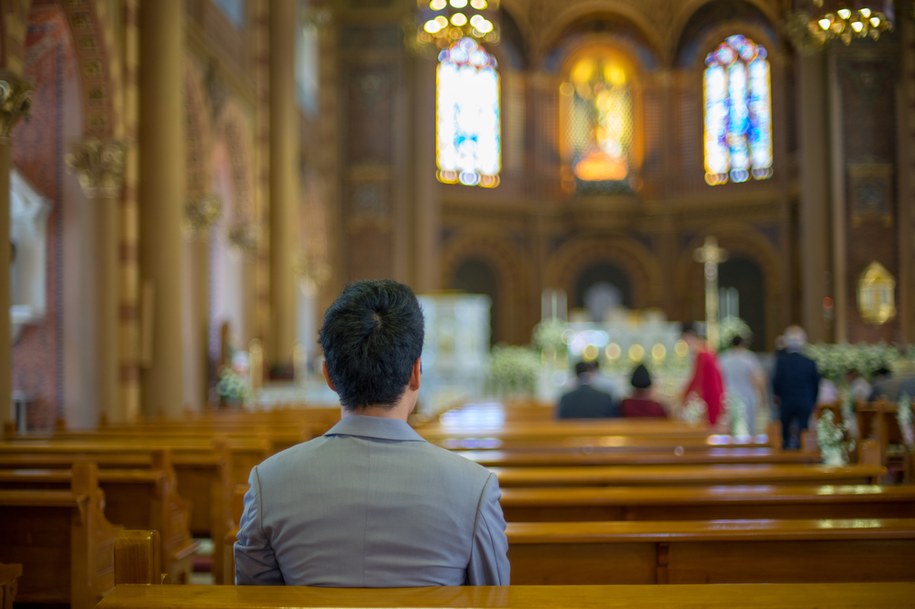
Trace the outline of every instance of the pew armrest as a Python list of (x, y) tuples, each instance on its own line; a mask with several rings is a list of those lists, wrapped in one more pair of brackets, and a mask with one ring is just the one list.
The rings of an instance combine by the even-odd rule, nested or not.
[(158, 531), (132, 530), (125, 530), (118, 533), (115, 541), (114, 554), (114, 572), (115, 584), (162, 584), (160, 549), (160, 540)]

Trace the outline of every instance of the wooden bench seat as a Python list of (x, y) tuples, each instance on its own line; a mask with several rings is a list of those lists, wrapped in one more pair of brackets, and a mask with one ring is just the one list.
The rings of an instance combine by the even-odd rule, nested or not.
[(228, 609), (365, 608), (372, 607), (494, 609), (558, 609), (581, 608), (630, 609), (732, 609), (738, 606), (745, 609), (808, 609), (813, 606), (833, 609), (909, 609), (915, 607), (915, 584), (906, 582), (885, 583), (672, 585), (666, 586), (562, 586), (448, 587), (373, 589), (353, 589), (269, 586), (152, 586), (129, 585), (118, 586), (102, 600), (97, 609), (149, 609), (163, 607), (174, 609)]
[(681, 448), (687, 451), (719, 447), (760, 448), (773, 448), (767, 435), (751, 436), (734, 436), (722, 434), (694, 435), (659, 437), (644, 434), (636, 435), (584, 435), (562, 436), (548, 439), (538, 438), (488, 436), (483, 432), (480, 436), (448, 436), (432, 438), (435, 444), (451, 450), (491, 450), (549, 452), (567, 452), (571, 451), (590, 452), (626, 452)]
[(181, 447), (170, 449), (161, 443), (148, 444), (115, 442), (98, 444), (65, 442), (33, 442), (20, 444), (0, 443), (0, 469), (43, 468), (69, 468), (76, 459), (91, 459), (101, 469), (127, 469), (152, 467), (160, 451), (169, 451), (177, 480), (177, 494), (191, 503), (191, 515), (189, 525), (192, 535), (212, 538), (215, 543), (213, 567), (214, 575), (218, 575), (223, 563), (222, 546), (217, 540), (223, 539), (227, 529), (227, 512), (233, 485), (229, 473), (227, 448), (219, 443), (211, 443), (208, 451), (198, 446), (191, 450)]
[(612, 584), (779, 583), (915, 581), (915, 519), (848, 519), (770, 520), (747, 520), (619, 522), (509, 523), (507, 530), (513, 583), (524, 585), (561, 584), (577, 585)]
[(97, 470), (92, 463), (81, 462), (74, 465), (71, 490), (0, 490), (0, 562), (22, 564), (22, 575), (18, 582), (17, 601), (30, 604), (68, 604), (74, 609), (91, 609), (113, 585), (113, 548), (118, 528), (106, 520), (102, 512), (103, 498), (98, 486)]
[[(177, 494), (175, 475), (168, 463), (154, 463), (151, 469), (103, 469), (98, 472), (99, 486), (105, 495), (104, 513), (107, 521), (131, 529), (147, 529), (159, 531), (161, 564), (157, 568), (168, 576), (171, 583), (188, 583), (192, 568), (192, 556), (198, 547), (191, 537), (188, 525), (191, 505)], [(0, 470), (0, 490), (22, 489), (70, 489), (72, 481), (72, 471), (64, 469), (22, 469), (18, 470)]]
[(489, 450), (472, 451), (468, 450), (453, 452), (487, 467), (585, 466), (618, 465), (699, 464), (717, 465), (732, 464), (814, 464), (821, 460), (818, 452), (773, 450), (769, 448), (709, 447), (685, 450), (678, 445), (665, 450), (638, 450), (634, 451), (594, 450), (546, 451), (542, 452)]
[(507, 522), (596, 521), (745, 519), (854, 518), (899, 518), (915, 516), (915, 486), (839, 485), (804, 486), (800, 485), (777, 486), (761, 485), (755, 486), (638, 487), (528, 488), (503, 488), (501, 504)]
[(804, 464), (696, 465), (670, 465), (547, 467), (490, 468), (496, 473), (502, 488), (521, 487), (617, 486), (698, 485), (808, 484), (876, 484), (886, 471), (880, 465), (858, 464), (838, 467)]

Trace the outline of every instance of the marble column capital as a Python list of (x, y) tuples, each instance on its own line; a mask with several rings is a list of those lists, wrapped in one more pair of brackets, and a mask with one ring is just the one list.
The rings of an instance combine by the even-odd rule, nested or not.
[(102, 140), (94, 137), (90, 137), (75, 144), (67, 155), (66, 160), (68, 167), (76, 173), (85, 195), (91, 199), (99, 197), (105, 197), (109, 198), (117, 196), (124, 182), (126, 154), (126, 145), (121, 140)]
[(8, 70), (0, 70), (0, 142), (7, 142), (11, 135), (13, 127), (22, 118), (28, 116), (32, 101), (32, 85), (22, 77)]
[(184, 208), (185, 220), (186, 226), (193, 235), (199, 236), (203, 236), (207, 235), (211, 227), (219, 218), (222, 212), (222, 203), (220, 198), (215, 195), (207, 195), (200, 198), (186, 202)]

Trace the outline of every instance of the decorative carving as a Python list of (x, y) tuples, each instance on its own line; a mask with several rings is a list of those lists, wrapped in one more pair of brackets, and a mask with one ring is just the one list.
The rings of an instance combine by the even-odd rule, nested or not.
[(101, 140), (93, 136), (73, 146), (66, 158), (66, 162), (69, 168), (77, 172), (80, 185), (87, 197), (92, 198), (99, 196), (112, 197), (116, 196), (123, 184), (126, 158), (126, 145), (120, 140)]
[(192, 234), (204, 234), (219, 219), (222, 209), (222, 204), (220, 199), (214, 195), (208, 195), (198, 199), (186, 202), (185, 207), (185, 214), (186, 226)]
[(0, 70), (0, 141), (8, 141), (14, 126), (22, 118), (28, 116), (32, 101), (32, 87), (25, 79), (7, 70)]
[(249, 222), (240, 222), (230, 228), (228, 234), (231, 244), (244, 252), (248, 253), (252, 253), (256, 251), (260, 242), (261, 230), (259, 225)]

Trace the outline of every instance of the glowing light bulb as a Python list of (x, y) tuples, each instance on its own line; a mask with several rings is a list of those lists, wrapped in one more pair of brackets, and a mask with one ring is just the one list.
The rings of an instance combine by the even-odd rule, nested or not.
[(482, 33), (487, 34), (493, 30), (493, 24), (489, 21), (483, 18), (480, 24), (476, 29)]
[(447, 0), (431, 0), (429, 4), (431, 10), (435, 11), (439, 11), (444, 9), (447, 5)]
[(872, 27), (877, 28), (880, 26), (881, 21), (880, 17), (876, 16), (872, 16), (870, 19), (870, 24), (871, 22)]
[[(847, 8), (844, 7), (837, 10), (837, 14), (841, 19), (846, 20), (850, 17), (851, 13), (851, 10)], [(453, 3), (454, 0), (452, 0)]]
[(821, 18), (818, 22), (819, 25), (822, 30), (827, 31), (830, 27), (831, 23), (830, 19), (823, 17), (825, 18)]
[(872, 13), (871, 9), (870, 9), (866, 7), (859, 9), (859, 13), (864, 19), (868, 19)]
[(852, 28), (856, 33), (860, 33), (863, 29), (864, 25), (862, 22), (858, 21), (854, 21), (850, 23)]
[(470, 3), (473, 8), (477, 10), (483, 10), (487, 8), (487, 0), (471, 0)]
[[(466, 16), (462, 13), (455, 13), (451, 18), (451, 22), (453, 26), (460, 27), (466, 25), (468, 21)], [(452, 0), (453, 4), (454, 0)]]
[(424, 30), (428, 33), (433, 35), (439, 32), (441, 28), (440, 24), (434, 20), (428, 20), (424, 25)]
[(463, 8), (467, 6), (467, 0), (450, 0), (450, 3), (452, 7), (459, 9)]

